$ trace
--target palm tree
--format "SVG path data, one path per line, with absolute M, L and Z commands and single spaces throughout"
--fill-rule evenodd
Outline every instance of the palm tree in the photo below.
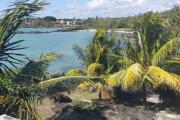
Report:
M 47 80 L 41 80 L 41 74 L 37 74 L 42 71 L 42 75 L 46 75 L 45 74 L 46 72 L 49 64 L 48 63 L 60 57 L 58 54 L 52 53 L 50 53 L 46 55 L 42 55 L 39 59 L 35 60 L 30 60 L 15 77 L 13 80 L 9 78 L 5 78 L 4 77 L 2 81 L 1 80 L 0 78 L 0 83 L 2 82 L 4 86 L 0 86 L 1 88 L 0 90 L 6 92 L 0 96 L 0 104 L 3 109 L 5 109 L 5 113 L 6 112 L 11 115 L 17 114 L 17 116 L 21 119 L 26 119 L 30 118 L 35 119 L 41 119 L 41 117 L 39 113 L 33 104 L 37 101 L 37 102 L 42 99 L 41 98 L 55 95 L 55 94 L 60 92 L 72 90 L 72 88 L 77 87 L 80 83 L 87 82 L 94 82 L 96 83 L 101 82 L 98 77 L 92 76 L 84 76 L 84 74 L 79 76 L 68 76 Z M 4 81 L 6 79 L 5 83 Z
M 21 84 L 32 84 L 41 82 L 41 81 L 46 79 L 47 72 L 50 61 L 51 62 L 61 58 L 62 56 L 62 54 L 58 54 L 53 52 L 43 55 L 43 53 L 38 59 L 34 60 L 32 59 L 28 59 L 28 61 L 26 65 L 17 73 L 14 79 L 14 82 Z
M 77 45 L 73 46 L 73 48 L 78 57 L 82 60 L 83 64 L 86 65 L 87 69 L 87 75 L 90 76 L 97 76 L 101 78 L 99 79 L 103 81 L 101 82 L 96 83 L 92 82 L 89 82 L 89 81 L 81 83 L 79 87 L 85 89 L 90 87 L 88 86 L 94 87 L 92 88 L 97 88 L 99 92 L 99 100 L 103 99 L 102 98 L 102 90 L 104 90 L 108 88 L 106 83 L 104 77 L 102 77 L 114 71 L 119 67 L 117 63 L 119 59 L 119 57 L 115 56 L 115 53 L 119 53 L 119 44 L 116 45 L 115 39 L 114 32 L 109 32 L 105 30 L 101 29 L 99 29 L 94 36 L 93 40 L 92 41 L 89 45 L 87 45 L 85 49 L 83 49 L 78 46 Z
M 100 76 L 104 73 L 105 69 L 104 71 L 104 65 L 97 63 L 91 63 L 93 64 L 89 65 L 88 70 L 88 72 L 87 72 L 89 76 Z M 104 86 L 105 88 L 106 84 L 102 83 L 104 84 L 98 83 L 90 83 L 90 85 L 91 85 L 99 90 L 99 95 L 98 93 L 99 99 L 100 100 L 102 100 L 102 90 Z M 101 79 L 102 81 L 102 78 Z
M 36 60 L 30 60 L 20 71 L 20 72 L 11 79 L 9 78 L 3 78 L 2 83 L 6 86 L 2 87 L 1 86 L 2 91 L 7 92 L 3 94 L 0 94 L 4 96 L 1 96 L 0 101 L 0 105 L 2 105 L 6 112 L 7 112 L 10 114 L 14 112 L 17 114 L 20 119 L 26 119 L 31 118 L 36 119 L 40 119 L 40 116 L 37 111 L 35 107 L 32 106 L 32 102 L 33 104 L 39 97 L 43 96 L 44 91 L 43 90 L 42 88 L 37 85 L 37 84 L 43 80 L 45 80 L 41 78 L 46 74 L 48 66 L 49 66 L 49 62 L 53 61 L 60 57 L 62 55 L 56 54 L 52 52 L 53 53 L 45 54 L 47 55 L 42 55 Z
M 96 63 L 98 63 L 104 65 L 106 71 L 108 68 L 110 72 L 112 70 L 117 59 L 114 60 L 110 55 L 113 54 L 116 48 L 116 46 L 114 46 L 115 42 L 115 37 L 113 32 L 109 32 L 105 30 L 99 29 L 94 36 L 94 37 L 91 43 L 84 48 L 86 49 L 83 49 L 78 46 L 77 45 L 73 46 L 73 48 L 77 56 L 81 59 L 83 64 L 86 65 L 87 69 L 91 64 Z
M 85 81 L 90 81 L 101 82 L 98 77 L 90 76 L 71 76 L 52 79 L 46 81 L 42 81 L 42 77 L 43 77 L 47 69 L 48 63 L 58 57 L 58 54 L 51 53 L 46 55 L 42 55 L 38 60 L 29 60 L 29 61 L 12 80 L 13 76 L 5 78 L 1 77 L 2 79 L 0 80 L 5 86 L 0 86 L 2 91 L 6 90 L 6 93 L 1 94 L 0 99 L 0 103 L 1 109 L 4 109 L 8 113 L 13 113 L 13 115 L 17 116 L 21 119 L 41 119 L 40 115 L 32 104 L 40 97 L 46 93 L 46 95 L 53 95 L 49 94 L 53 89 L 53 93 L 69 89 L 69 86 L 73 85 L 74 86 L 79 84 Z M 0 55 L 0 64 L 1 74 L 10 73 L 12 72 L 11 67 L 6 66 L 9 64 L 16 68 L 16 64 L 23 62 L 15 58 L 18 56 L 23 56 L 20 54 L 12 53 L 8 51 L 13 51 L 23 49 L 17 44 L 23 41 L 12 42 L 9 40 L 15 35 L 17 30 L 25 18 L 30 16 L 30 14 L 36 12 L 42 8 L 46 3 L 36 0 L 30 4 L 28 1 L 18 2 L 13 5 L 14 7 L 5 11 L 5 16 L 0 24 L 0 40 L 1 45 L 0 50 L 1 48 Z M 6 80 L 8 82 L 3 82 Z
M 25 3 L 28 1 L 26 0 L 26 2 L 18 2 L 13 4 L 10 9 L 8 9 L 4 11 L 4 17 L 0 22 L 0 73 L 8 73 L 13 71 L 10 68 L 14 67 L 17 68 L 16 65 L 22 63 L 22 61 L 18 59 L 17 60 L 17 56 L 23 56 L 22 54 L 14 53 L 14 51 L 22 49 L 25 49 L 19 45 L 23 40 L 12 42 L 11 39 L 16 33 L 17 30 L 23 21 L 33 13 L 34 13 L 42 9 L 43 6 L 47 4 L 45 2 L 41 2 L 38 0 L 33 0 L 35 1 L 31 3 L 33 4 Z M 14 6 L 16 7 L 13 7 Z
M 134 42 L 126 40 L 126 49 L 125 53 L 121 58 L 119 61 L 124 67 L 120 69 L 120 71 L 114 74 L 109 77 L 109 84 L 113 86 L 121 86 L 122 88 L 129 89 L 135 91 L 142 89 L 144 94 L 144 98 L 143 99 L 145 103 L 146 99 L 146 88 L 149 87 L 158 88 L 156 87 L 166 86 L 170 88 L 171 89 L 178 91 L 180 90 L 180 79 L 166 69 L 166 63 L 172 62 L 172 63 L 176 62 L 176 65 L 180 65 L 179 62 L 179 58 L 176 58 L 176 60 L 174 60 L 174 56 L 177 56 L 180 49 L 180 38 L 176 38 L 169 40 L 165 43 L 161 43 L 160 39 L 163 27 L 163 23 L 160 18 L 161 17 L 156 14 L 149 13 L 144 16 L 142 23 L 142 26 L 138 26 L 138 27 L 134 33 L 137 39 L 134 40 Z
M 11 39 L 16 33 L 17 30 L 20 26 L 23 21 L 33 13 L 34 13 L 42 9 L 44 5 L 48 4 L 42 1 L 36 0 L 35 0 L 31 3 L 28 3 L 28 0 L 25 1 L 19 2 L 14 3 L 11 7 L 11 8 L 4 11 L 4 18 L 1 20 L 0 25 L 0 74 L 1 76 L 4 74 L 6 75 L 6 73 L 10 74 L 14 71 L 12 71 L 12 67 L 18 68 L 17 67 L 16 65 L 22 63 L 22 61 L 18 59 L 17 60 L 17 56 L 24 56 L 21 54 L 14 53 L 15 50 L 25 49 L 18 44 L 23 41 L 21 40 L 12 43 Z M 21 120 L 22 117 L 25 117 L 21 115 L 25 112 L 27 116 L 26 115 L 27 120 L 31 115 L 31 118 L 35 119 L 39 119 L 39 116 L 35 110 L 30 104 L 30 100 L 32 100 L 32 97 L 31 99 L 27 97 L 24 96 L 23 92 L 26 93 L 30 94 L 37 93 L 36 87 L 28 87 L 28 89 L 18 89 L 21 88 L 20 85 L 14 84 L 11 79 L 9 77 L 5 78 L 1 77 L 1 82 L 2 80 L 4 84 L 5 83 L 9 86 L 3 86 L 8 88 L 9 89 L 4 88 L 7 90 L 7 93 L 1 94 L 0 101 L 1 107 L 5 107 L 7 112 L 10 110 L 17 111 L 17 114 Z M 35 92 L 30 93 L 32 88 Z M 6 82 L 4 81 L 10 81 L 12 82 Z

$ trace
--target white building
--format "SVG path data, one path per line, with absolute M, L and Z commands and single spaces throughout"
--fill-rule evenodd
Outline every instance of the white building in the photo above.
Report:
M 67 26 L 71 26 L 71 21 L 67 21 L 66 24 Z

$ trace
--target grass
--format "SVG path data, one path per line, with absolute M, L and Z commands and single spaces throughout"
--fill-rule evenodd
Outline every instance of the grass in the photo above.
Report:
M 72 92 L 69 94 L 65 94 L 71 97 L 72 99 L 76 101 L 83 100 L 91 101 L 99 99 L 98 98 L 98 92 L 91 92 L 88 90 L 84 91 L 78 91 Z M 106 93 L 102 93 L 103 99 L 109 99 L 109 97 Z
M 73 100 L 77 101 L 81 99 L 84 100 L 89 100 L 89 101 L 94 99 L 98 99 L 98 93 L 97 92 L 91 93 L 88 91 L 76 91 L 74 92 L 73 92 L 69 94 L 66 95 L 70 96 Z

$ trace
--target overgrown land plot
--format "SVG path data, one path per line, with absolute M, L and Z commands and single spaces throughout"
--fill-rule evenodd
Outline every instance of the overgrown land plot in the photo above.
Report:
M 12 39 L 18 32 L 18 28 L 20 28 L 29 20 L 31 15 L 43 9 L 48 3 L 39 0 L 31 1 L 26 1 L 18 1 L 12 4 L 9 9 L 5 10 L 2 18 L 0 21 L 0 115 L 5 114 L 21 120 L 179 120 L 180 118 L 180 29 L 180 9 L 178 5 L 168 11 L 159 13 L 149 12 L 133 17 L 121 18 L 118 22 L 118 26 L 111 26 L 119 20 L 109 19 L 98 19 L 90 21 L 88 19 L 83 25 L 78 26 L 78 29 L 82 30 L 87 27 L 96 29 L 96 33 L 88 45 L 83 48 L 77 45 L 71 46 L 84 67 L 84 69 L 76 68 L 63 73 L 53 74 L 48 73 L 48 69 L 50 63 L 63 57 L 63 53 L 51 52 L 41 55 L 35 59 L 28 58 L 24 55 L 18 53 L 18 50 L 27 49 L 20 44 L 24 40 L 12 41 Z M 50 17 L 45 18 L 49 20 Z M 96 27 L 92 25 L 97 24 Z M 90 24 L 90 22 L 95 24 Z

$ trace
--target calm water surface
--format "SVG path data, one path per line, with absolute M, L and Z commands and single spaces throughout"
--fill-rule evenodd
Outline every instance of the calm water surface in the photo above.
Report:
M 18 51 L 18 53 L 22 53 L 31 58 L 36 58 L 42 54 L 53 52 L 63 53 L 63 57 L 61 59 L 54 62 L 50 64 L 49 71 L 52 73 L 56 73 L 66 71 L 69 69 L 76 68 L 85 68 L 83 67 L 85 66 L 81 65 L 81 61 L 78 59 L 73 50 L 72 47 L 75 44 L 82 46 L 80 47 L 85 47 L 90 42 L 93 37 L 95 33 L 91 32 L 52 32 L 54 33 L 38 34 L 17 34 L 13 39 L 13 41 L 20 40 L 25 40 L 21 45 L 24 47 L 29 47 L 26 49 Z M 27 31 L 42 31 L 52 31 L 55 30 L 51 28 L 49 29 L 46 28 L 38 29 L 27 28 L 22 30 Z

